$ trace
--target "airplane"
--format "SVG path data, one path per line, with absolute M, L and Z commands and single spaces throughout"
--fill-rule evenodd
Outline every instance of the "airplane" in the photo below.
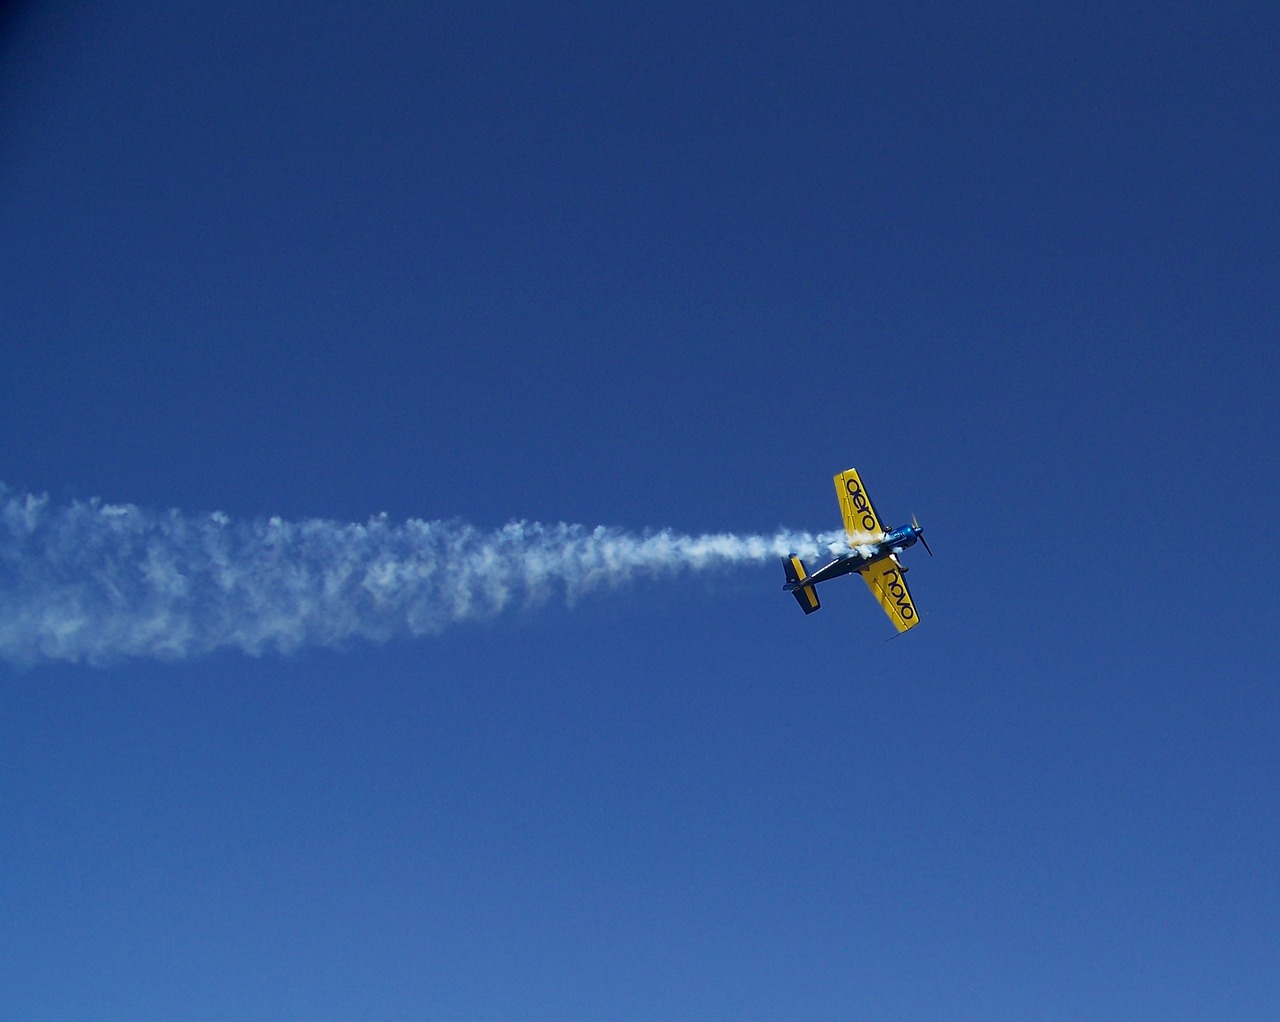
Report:
M 815 587 L 819 583 L 857 571 L 900 633 L 918 625 L 919 617 L 905 581 L 906 566 L 901 563 L 898 555 L 918 541 L 932 555 L 918 521 L 913 517 L 912 524 L 887 530 L 870 500 L 856 470 L 852 468 L 833 476 L 851 552 L 837 554 L 832 561 L 810 574 L 798 555 L 783 558 L 786 579 L 784 590 L 792 593 L 806 615 L 821 608 Z

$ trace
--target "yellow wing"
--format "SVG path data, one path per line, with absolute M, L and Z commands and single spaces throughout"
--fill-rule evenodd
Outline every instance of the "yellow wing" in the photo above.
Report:
M 872 593 L 901 633 L 915 626 L 920 620 L 905 581 L 904 569 L 890 556 L 859 571 Z
M 844 524 L 851 547 L 881 539 L 886 530 L 869 499 L 856 470 L 851 468 L 835 476 L 834 482 L 840 505 Z

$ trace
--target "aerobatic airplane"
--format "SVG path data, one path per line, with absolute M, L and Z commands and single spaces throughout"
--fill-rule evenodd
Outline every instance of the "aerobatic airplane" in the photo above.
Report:
M 918 615 L 905 581 L 906 566 L 901 564 L 898 555 L 919 540 L 932 557 L 918 521 L 892 529 L 886 529 L 868 496 L 855 469 L 849 469 L 833 477 L 851 552 L 838 554 L 832 561 L 810 575 L 798 556 L 783 558 L 787 580 L 783 589 L 793 594 L 806 615 L 821 608 L 815 587 L 820 582 L 857 571 L 861 574 L 872 593 L 901 633 L 918 624 Z

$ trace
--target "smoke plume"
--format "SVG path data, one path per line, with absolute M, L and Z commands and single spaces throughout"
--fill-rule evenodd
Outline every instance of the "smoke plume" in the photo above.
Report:
M 335 646 L 354 638 L 373 640 L 438 632 L 454 623 L 490 617 L 508 609 L 538 605 L 554 597 L 572 602 L 590 591 L 621 586 L 642 578 L 670 578 L 685 572 L 716 570 L 792 553 L 814 558 L 845 538 L 785 531 L 770 535 L 638 533 L 616 528 L 514 521 L 490 532 L 457 522 L 372 518 L 362 525 L 330 521 L 234 520 L 219 512 L 204 515 L 158 512 L 94 500 L 55 504 L 48 497 L 14 492 L 0 484 L 0 658 L 19 665 L 48 660 L 99 663 L 126 656 L 182 658 L 225 647 L 253 654 L 293 650 L 308 644 Z

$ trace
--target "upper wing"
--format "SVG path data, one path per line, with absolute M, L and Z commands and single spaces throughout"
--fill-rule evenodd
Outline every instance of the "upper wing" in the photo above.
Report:
M 893 558 L 889 557 L 874 563 L 859 571 L 870 590 L 900 632 L 915 626 L 920 621 L 905 580 L 904 571 Z
M 868 497 L 856 470 L 851 468 L 835 476 L 834 482 L 840 505 L 844 524 L 851 547 L 880 539 L 886 530 Z

